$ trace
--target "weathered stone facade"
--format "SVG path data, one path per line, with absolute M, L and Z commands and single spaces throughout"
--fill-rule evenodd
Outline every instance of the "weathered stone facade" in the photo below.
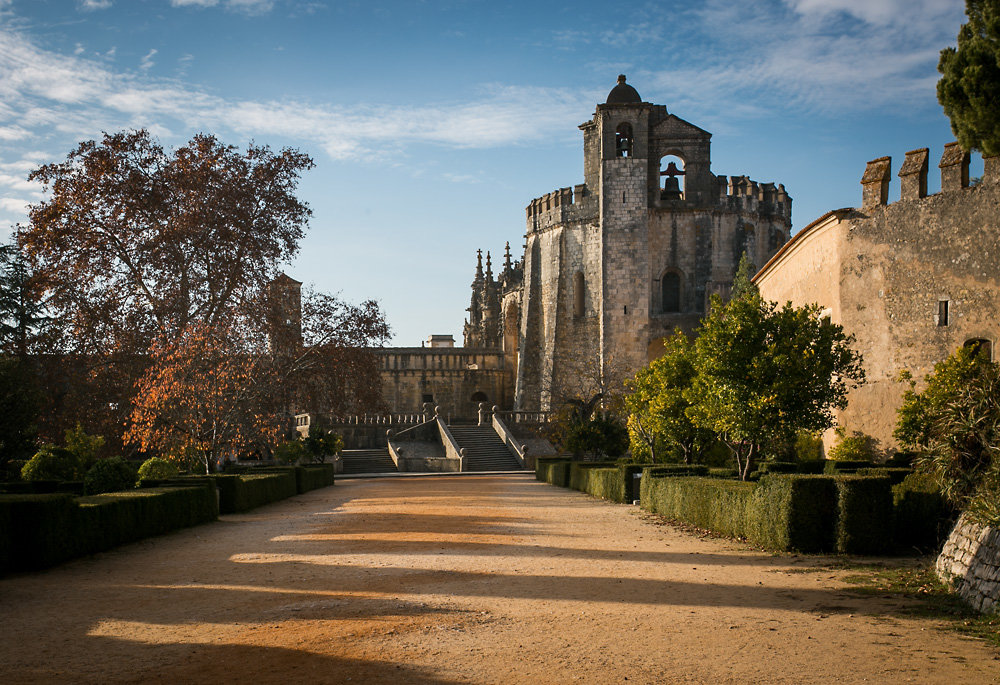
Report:
M 918 381 L 963 344 L 985 345 L 992 352 L 1000 331 L 1000 171 L 995 159 L 986 160 L 983 182 L 969 188 L 969 155 L 950 143 L 941 157 L 942 192 L 927 197 L 928 149 L 909 151 L 900 171 L 901 200 L 887 205 L 891 159 L 881 158 L 869 162 L 863 177 L 862 207 L 831 211 L 797 233 L 754 278 L 764 297 L 775 302 L 819 303 L 835 322 L 857 337 L 856 348 L 863 354 L 867 383 L 849 394 L 849 406 L 837 416 L 838 423 L 850 430 L 860 430 L 879 439 L 885 447 L 894 447 L 892 432 L 905 387 L 898 380 L 900 370 L 909 370 Z M 829 447 L 833 433 L 824 437 Z
M 937 576 L 975 609 L 983 613 L 1000 613 L 1000 529 L 984 526 L 971 522 L 963 515 L 956 524 L 936 561 Z
M 667 112 L 665 106 L 646 103 L 622 76 L 604 104 L 598 104 L 592 120 L 580 125 L 584 139 L 584 183 L 555 191 L 532 201 L 526 211 L 526 245 L 523 260 L 512 267 L 508 258 L 503 277 L 496 282 L 477 273 L 465 344 L 498 344 L 516 381 L 514 409 L 529 411 L 553 409 L 562 388 L 575 385 L 581 368 L 592 364 L 603 378 L 614 366 L 617 373 L 632 373 L 660 354 L 661 340 L 677 326 L 690 332 L 704 315 L 711 294 L 727 296 L 741 255 L 745 250 L 755 264 L 762 265 L 788 240 L 791 224 L 791 200 L 781 185 L 754 182 L 745 176 L 715 176 L 710 167 L 711 134 Z

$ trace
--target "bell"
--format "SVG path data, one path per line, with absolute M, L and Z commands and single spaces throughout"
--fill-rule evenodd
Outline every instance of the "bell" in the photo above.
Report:
M 664 188 L 661 193 L 661 199 L 668 200 L 678 200 L 682 199 L 682 195 L 679 184 L 679 179 L 675 176 L 668 176 L 665 180 Z M 671 166 L 674 166 L 671 161 Z

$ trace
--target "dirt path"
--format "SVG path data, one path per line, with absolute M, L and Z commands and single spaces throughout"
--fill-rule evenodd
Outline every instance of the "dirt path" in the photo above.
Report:
M 516 476 L 352 480 L 258 510 L 71 563 L 48 572 L 0 580 L 0 682 L 174 682 L 611 683 L 752 683 L 869 682 L 1000 683 L 1000 660 L 983 644 L 935 629 L 933 623 L 903 617 L 885 600 L 852 597 L 834 571 L 800 572 L 822 560 L 761 554 L 731 542 L 699 538 L 652 522 L 634 507 L 611 504 Z

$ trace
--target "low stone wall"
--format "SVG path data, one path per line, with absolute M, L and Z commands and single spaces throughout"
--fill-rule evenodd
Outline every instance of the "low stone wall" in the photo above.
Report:
M 1000 609 L 1000 529 L 980 525 L 967 520 L 964 514 L 956 524 L 937 559 L 936 568 L 938 577 L 974 608 L 983 613 L 997 613 Z

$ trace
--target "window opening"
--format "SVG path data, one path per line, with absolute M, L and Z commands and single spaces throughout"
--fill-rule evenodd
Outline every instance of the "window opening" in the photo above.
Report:
M 574 304 L 573 309 L 575 318 L 584 316 L 585 294 L 585 280 L 583 272 L 576 272 L 574 279 Z
M 992 360 L 992 343 L 989 339 L 977 338 L 975 339 L 971 339 L 966 341 L 963 346 L 972 350 L 979 355 L 984 355 L 987 359 Z
M 680 276 L 675 272 L 668 272 L 663 275 L 661 281 L 662 311 L 666 313 L 680 311 Z
M 949 325 L 949 300 L 941 300 L 938 302 L 937 325 L 940 326 L 945 326 Z
M 422 402 L 429 403 L 433 403 L 433 396 L 432 394 L 428 394 L 424 393 L 426 394 L 422 394 Z
M 476 391 L 471 397 L 471 402 L 487 402 L 488 400 L 487 395 L 481 391 Z
M 661 169 L 659 174 L 664 180 L 660 195 L 661 199 L 666 200 L 679 200 L 684 199 L 684 177 L 686 174 L 683 160 L 675 156 L 669 155 L 662 158 L 660 163 Z M 680 161 L 680 168 L 676 163 Z
M 629 158 L 633 156 L 633 131 L 632 127 L 629 123 L 625 122 L 619 125 L 616 131 L 616 156 Z

